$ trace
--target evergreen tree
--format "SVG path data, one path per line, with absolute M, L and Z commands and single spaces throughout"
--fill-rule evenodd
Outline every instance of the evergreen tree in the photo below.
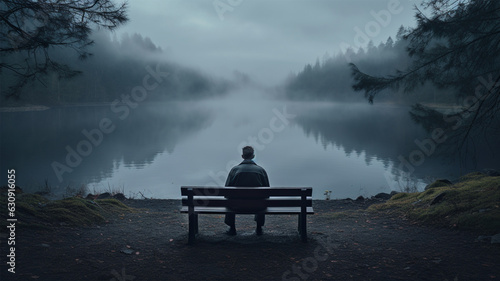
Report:
M 45 1 L 27 0 L 1 0 L 0 5 L 0 72 L 7 70 L 9 74 L 15 76 L 16 80 L 7 94 L 9 96 L 18 96 L 20 88 L 30 81 L 37 80 L 43 82 L 43 78 L 52 73 L 57 73 L 57 77 L 71 77 L 79 73 L 64 64 L 52 59 L 51 50 L 56 47 L 70 48 L 77 52 L 78 56 L 83 59 L 90 55 L 85 49 L 94 42 L 89 38 L 92 28 L 104 28 L 112 30 L 128 20 L 126 13 L 126 3 L 116 5 L 110 0 L 49 0 Z
M 498 129 L 498 113 L 500 106 L 500 1 L 492 0 L 428 0 L 423 3 L 424 10 L 416 10 L 417 27 L 406 30 L 401 27 L 396 38 L 403 38 L 408 42 L 407 51 L 412 60 L 410 66 L 401 71 L 395 71 L 393 75 L 383 76 L 375 76 L 364 72 L 355 64 L 350 64 L 354 80 L 353 89 L 357 91 L 364 91 L 369 102 L 373 102 L 378 93 L 385 89 L 401 89 L 413 93 L 428 81 L 443 89 L 452 89 L 458 97 L 464 98 L 466 102 L 460 111 L 450 114 L 438 114 L 436 110 L 419 105 L 415 106 L 413 116 L 416 121 L 424 123 L 428 125 L 434 123 L 438 126 L 444 126 L 462 137 L 460 142 L 461 148 L 474 129 L 480 129 L 484 132 Z M 436 115 L 447 122 L 438 122 Z M 430 16 L 423 13 L 430 11 Z

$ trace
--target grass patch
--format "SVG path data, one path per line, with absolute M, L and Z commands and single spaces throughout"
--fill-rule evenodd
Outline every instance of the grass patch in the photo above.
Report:
M 108 216 L 119 213 L 130 212 L 134 210 L 116 199 L 87 200 L 79 197 L 74 197 L 51 201 L 37 194 L 21 193 L 17 193 L 15 202 L 16 206 L 15 213 L 19 227 L 44 228 L 49 228 L 55 225 L 87 226 L 101 223 L 105 221 Z M 0 197 L 0 208 L 7 211 L 7 193 L 2 190 Z M 5 224 L 6 220 L 4 218 L 2 224 Z
M 413 193 L 398 193 L 385 203 L 373 205 L 369 207 L 369 211 L 385 211 L 403 214 L 409 218 L 426 223 L 471 230 L 476 230 L 493 234 L 500 232 L 500 177 L 493 177 L 478 173 L 474 173 L 462 177 L 460 182 L 453 185 L 445 185 L 437 184 L 430 189 L 423 192 Z
M 452 183 L 446 180 L 437 180 L 431 184 L 430 185 L 426 187 L 426 191 L 427 189 L 431 189 L 433 188 L 447 186 L 452 185 Z

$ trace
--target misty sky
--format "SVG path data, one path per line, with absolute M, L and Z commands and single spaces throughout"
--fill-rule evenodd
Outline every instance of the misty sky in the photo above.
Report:
M 138 33 L 151 38 L 153 42 L 162 47 L 165 56 L 182 64 L 202 70 L 211 75 L 229 77 L 234 70 L 246 73 L 256 80 L 271 86 L 278 83 L 292 71 L 300 71 L 306 63 L 313 63 L 327 52 L 332 55 L 349 45 L 355 48 L 366 45 L 366 39 L 372 39 L 376 46 L 390 36 L 394 38 L 399 26 L 414 26 L 414 5 L 422 2 L 417 0 L 251 0 L 143 0 L 129 2 L 129 12 L 130 22 L 117 30 L 118 36 L 123 33 Z

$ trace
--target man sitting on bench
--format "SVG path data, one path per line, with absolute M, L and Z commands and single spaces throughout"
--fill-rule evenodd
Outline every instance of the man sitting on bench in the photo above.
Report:
M 225 186 L 228 187 L 269 187 L 269 180 L 266 171 L 252 160 L 255 157 L 254 150 L 251 146 L 245 146 L 242 150 L 242 157 L 244 160 L 238 165 L 232 168 L 227 178 Z M 262 235 L 262 227 L 265 222 L 265 214 L 258 212 L 266 209 L 258 206 L 235 206 L 230 209 L 236 210 L 239 209 L 251 209 L 256 211 L 255 220 L 257 224 L 256 229 L 256 235 Z M 225 223 L 231 228 L 225 233 L 229 235 L 236 235 L 235 220 L 235 213 L 227 213 L 225 217 Z M 230 198 L 234 200 L 239 198 Z

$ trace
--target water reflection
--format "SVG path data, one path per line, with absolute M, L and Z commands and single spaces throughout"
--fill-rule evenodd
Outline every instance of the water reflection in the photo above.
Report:
M 295 120 L 307 136 L 312 137 L 324 146 L 332 145 L 344 150 L 347 157 L 354 153 L 358 155 L 364 153 L 367 166 L 375 159 L 384 163 L 385 168 L 389 169 L 396 181 L 407 180 L 400 177 L 411 177 L 427 181 L 431 181 L 437 178 L 448 178 L 455 181 L 459 176 L 471 171 L 491 168 L 495 168 L 498 162 L 494 155 L 498 155 L 500 147 L 485 145 L 489 138 L 484 138 L 475 142 L 473 147 L 469 144 L 468 150 L 469 154 L 461 157 L 452 142 L 448 139 L 442 143 L 431 142 L 431 134 L 426 131 L 412 120 L 409 114 L 409 107 L 405 107 L 382 104 L 375 105 L 361 104 L 344 104 L 325 103 L 321 104 L 310 104 L 307 108 L 303 107 L 301 113 Z
M 177 144 L 199 130 L 210 125 L 214 116 L 209 110 L 201 108 L 193 103 L 168 103 L 170 104 L 143 105 L 131 110 L 129 116 L 121 121 L 111 110 L 109 106 L 67 107 L 55 108 L 40 112 L 24 112 L 2 113 L 1 144 L 1 170 L 16 169 L 18 177 L 18 184 L 29 190 L 38 188 L 43 185 L 45 180 L 55 189 L 83 184 L 111 176 L 117 165 L 126 165 L 138 168 L 146 166 L 154 162 L 156 157 L 164 152 L 171 153 Z M 92 146 L 89 156 L 80 155 L 82 159 L 78 162 L 70 157 L 70 161 L 79 164 L 74 167 L 68 165 L 68 151 L 76 151 L 79 143 L 89 139 L 81 132 L 85 130 L 90 131 L 97 129 L 104 118 L 109 118 L 115 128 L 111 133 L 103 133 L 102 143 Z M 61 172 L 62 182 L 60 182 L 53 167 L 55 161 L 67 167 L 72 171 Z
M 388 106 L 372 106 L 365 104 L 337 104 L 329 103 L 312 106 L 298 116 L 295 121 L 303 128 L 305 134 L 314 138 L 324 146 L 328 144 L 343 148 L 347 156 L 353 153 L 358 155 L 365 151 L 367 165 L 373 159 L 382 160 L 387 168 L 392 160 L 397 159 L 398 154 L 403 154 L 413 148 L 412 143 L 414 139 L 423 137 L 426 132 L 413 124 L 407 113 L 407 108 Z
M 369 196 L 399 188 L 394 180 L 399 168 L 408 169 L 401 163 L 401 157 L 407 159 L 419 148 L 415 141 L 422 141 L 429 138 L 428 134 L 411 120 L 408 108 L 381 104 L 376 105 L 340 103 L 288 103 L 280 101 L 261 101 L 246 95 L 247 98 L 175 103 L 141 104 L 122 120 L 108 106 L 64 107 L 37 112 L 1 113 L 1 170 L 16 169 L 18 184 L 28 190 L 37 190 L 47 181 L 54 191 L 86 184 L 92 189 L 123 188 L 127 195 L 143 191 L 156 198 L 179 198 L 179 186 L 184 185 L 222 185 L 230 168 L 240 161 L 241 146 L 252 140 L 258 140 L 256 147 L 257 163 L 266 168 L 272 186 L 310 186 L 314 188 L 313 198 L 321 199 L 325 190 L 333 191 L 332 198 L 355 198 L 360 195 Z M 447 178 L 452 180 L 464 172 L 459 163 L 434 153 L 414 169 L 411 175 L 418 179 Z M 79 165 L 70 165 L 75 156 L 68 156 L 68 150 L 77 150 L 82 141 L 91 142 L 82 131 L 95 132 L 106 117 L 114 127 L 113 132 L 104 132 L 101 139 L 88 155 L 82 155 Z M 493 153 L 479 154 L 478 169 L 492 167 L 498 162 Z M 72 171 L 61 170 L 61 183 L 53 167 L 56 161 Z M 290 114 L 290 119 L 285 121 L 278 118 L 285 113 Z

